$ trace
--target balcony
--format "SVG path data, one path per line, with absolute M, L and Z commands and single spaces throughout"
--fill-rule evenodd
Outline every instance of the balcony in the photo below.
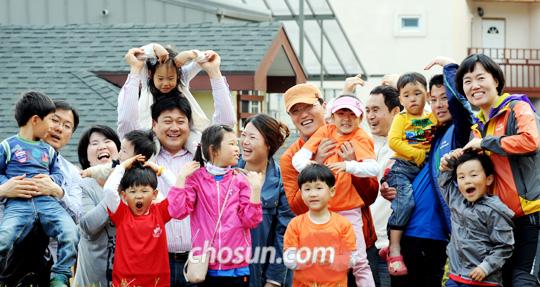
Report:
M 468 50 L 469 54 L 478 53 L 484 54 L 490 57 L 499 64 L 505 76 L 505 92 L 514 93 L 520 93 L 527 94 L 529 97 L 540 98 L 540 49 L 520 49 L 498 48 L 469 48 Z

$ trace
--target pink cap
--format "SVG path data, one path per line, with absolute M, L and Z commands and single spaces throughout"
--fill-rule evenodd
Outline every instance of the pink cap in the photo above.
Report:
M 360 100 L 355 97 L 351 96 L 345 96 L 343 97 L 337 98 L 333 103 L 331 110 L 331 113 L 335 113 L 337 111 L 341 109 L 348 109 L 352 111 L 357 117 L 360 117 L 364 112 L 364 107 Z

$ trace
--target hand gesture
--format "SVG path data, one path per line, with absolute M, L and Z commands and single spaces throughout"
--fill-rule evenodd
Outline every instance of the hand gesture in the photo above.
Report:
M 63 190 L 57 184 L 53 182 L 50 176 L 45 174 L 38 174 L 33 177 L 34 178 L 29 179 L 36 185 L 37 189 L 37 194 L 35 195 L 41 195 L 59 197 L 63 196 Z
M 207 60 L 206 62 L 199 62 L 199 66 L 200 65 L 202 69 L 206 71 L 210 78 L 221 78 L 221 74 L 220 67 L 221 59 L 220 57 L 215 51 L 211 50 L 206 50 L 208 51 L 204 51 L 205 56 Z
M 350 161 L 355 160 L 355 153 L 354 148 L 351 142 L 349 141 L 345 141 L 340 147 L 338 152 L 338 156 L 345 160 L 349 160 Z
M 16 176 L 11 178 L 7 181 L 4 184 L 0 185 L 0 196 L 8 198 L 31 198 L 37 195 L 38 188 L 34 182 L 26 178 L 24 174 L 20 176 Z
M 146 161 L 143 166 L 146 167 L 147 167 L 151 168 L 154 173 L 158 174 L 160 167 L 161 166 L 159 166 L 155 163 L 150 161 Z
M 253 191 L 254 190 L 260 190 L 262 186 L 263 182 L 263 177 L 262 173 L 260 173 L 253 171 L 248 171 L 246 176 L 249 183 Z
M 387 74 L 383 76 L 382 80 L 381 85 L 389 86 L 393 87 L 397 89 L 397 83 L 400 76 L 399 74 Z
M 428 70 L 435 66 L 439 66 L 443 67 L 449 64 L 455 63 L 457 62 L 453 59 L 448 57 L 440 56 L 438 56 L 429 63 L 424 69 L 424 70 Z
M 481 151 L 482 149 L 481 145 L 482 139 L 476 138 L 474 139 L 473 139 L 463 147 L 463 150 L 469 151 L 467 150 L 477 151 Z
M 342 93 L 345 94 L 354 94 L 355 90 L 357 85 L 364 86 L 365 86 L 365 81 L 361 78 L 361 74 L 358 74 L 357 76 L 351 77 L 346 78 Z
M 396 198 L 397 194 L 397 190 L 393 187 L 390 187 L 387 182 L 382 182 L 380 188 L 380 192 L 382 197 L 389 201 L 391 201 Z
M 446 171 L 450 169 L 450 161 L 463 155 L 464 150 L 460 148 L 458 148 L 446 154 L 441 158 L 440 162 L 440 166 L 439 168 L 441 172 L 444 171 Z
M 80 176 L 84 178 L 87 177 L 92 177 L 92 173 L 90 168 L 86 168 L 88 169 L 85 169 L 81 171 L 80 172 Z
M 126 170 L 129 169 L 137 162 L 143 163 L 145 161 L 145 157 L 143 156 L 144 155 L 138 154 L 126 160 L 122 163 L 122 167 Z
M 469 274 L 469 276 L 474 280 L 478 281 L 482 281 L 485 279 L 486 275 L 486 273 L 479 267 L 475 267 Z
M 156 57 L 160 63 L 163 63 L 168 60 L 169 56 L 169 54 L 168 52 L 162 45 L 158 44 L 155 43 L 153 46 L 154 54 L 155 52 Z
M 184 165 L 183 169 L 182 169 L 178 175 L 176 183 L 176 187 L 183 188 L 185 185 L 186 178 L 192 175 L 196 170 L 200 168 L 200 164 L 199 163 L 195 161 L 191 161 Z
M 199 55 L 203 55 L 204 58 L 204 53 L 203 53 L 198 50 L 186 50 L 188 51 L 183 51 L 177 54 L 178 55 L 174 58 L 175 64 L 178 68 L 184 65 L 189 62 L 197 59 Z
M 126 62 L 131 68 L 132 72 L 137 72 L 141 70 L 145 64 L 145 60 L 141 58 L 142 59 L 137 58 L 139 57 L 145 53 L 143 49 L 139 48 L 132 48 L 125 54 L 124 58 Z
M 331 156 L 335 154 L 334 150 L 336 146 L 336 142 L 332 139 L 322 139 L 320 143 L 314 158 L 315 162 L 319 164 L 323 164 L 326 159 Z
M 345 162 L 338 162 L 336 163 L 332 163 L 327 165 L 327 167 L 331 169 L 333 172 L 337 173 L 341 172 L 345 172 L 346 170 L 346 166 Z

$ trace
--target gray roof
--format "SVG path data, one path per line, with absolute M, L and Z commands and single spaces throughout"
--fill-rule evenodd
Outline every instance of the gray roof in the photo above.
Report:
M 81 123 L 70 144 L 61 153 L 71 161 L 77 163 L 76 146 L 81 133 L 93 124 L 106 124 L 116 129 L 116 104 L 119 88 L 96 76 L 93 72 L 112 72 L 129 73 L 129 68 L 122 59 L 128 48 L 137 47 L 152 42 L 174 45 L 177 50 L 196 49 L 202 50 L 213 49 L 222 56 L 222 71 L 226 73 L 255 72 L 281 26 L 279 23 L 249 23 L 227 24 L 205 23 L 188 25 L 170 24 L 133 24 L 99 25 L 94 24 L 51 26 L 0 26 L 0 57 L 2 64 L 0 71 L 0 140 L 18 132 L 13 115 L 13 105 L 21 93 L 28 90 L 36 90 L 44 92 L 54 99 L 65 99 L 80 112 Z

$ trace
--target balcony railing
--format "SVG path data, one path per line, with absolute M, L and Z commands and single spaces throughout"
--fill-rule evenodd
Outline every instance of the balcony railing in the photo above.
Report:
M 524 49 L 490 48 L 469 48 L 469 54 L 476 53 L 484 54 L 490 57 L 499 64 L 505 75 L 506 89 L 509 92 L 520 92 L 529 94 L 531 96 L 540 96 L 540 49 Z

